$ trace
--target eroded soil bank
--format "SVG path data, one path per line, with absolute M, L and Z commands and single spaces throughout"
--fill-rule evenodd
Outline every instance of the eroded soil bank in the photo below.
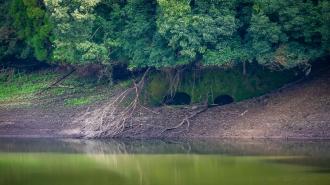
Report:
M 152 111 L 146 109 L 142 109 L 135 114 L 134 120 L 127 125 L 122 133 L 118 137 L 150 138 L 177 137 L 195 138 L 200 137 L 235 138 L 290 138 L 313 139 L 330 139 L 330 74 L 329 72 L 302 81 L 258 98 L 222 106 L 209 108 L 204 112 L 189 120 L 189 127 L 186 123 L 176 129 L 166 130 L 177 125 L 186 117 L 196 110 L 194 106 L 177 108 L 169 107 L 165 107 L 153 108 Z M 47 106 L 17 107 L 13 108 L 0 105 L 0 137 L 82 137 L 81 131 L 85 126 L 76 120 L 88 110 L 96 109 L 101 106 L 101 103 L 87 106 L 73 107 L 66 107 L 60 106 L 55 102 L 50 102 Z

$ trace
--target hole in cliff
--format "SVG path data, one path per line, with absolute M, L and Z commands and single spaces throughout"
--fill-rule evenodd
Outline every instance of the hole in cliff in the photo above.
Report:
M 233 97 L 232 97 L 228 95 L 219 95 L 221 96 L 217 96 L 214 100 L 214 104 L 222 106 L 220 105 L 224 105 L 229 104 L 234 102 L 234 101 Z
M 163 102 L 164 104 L 171 105 L 189 105 L 191 102 L 191 97 L 186 93 L 181 92 L 177 92 L 173 95 L 168 95 L 164 97 Z
M 127 64 L 117 64 L 112 66 L 112 80 L 115 82 L 117 82 L 122 80 L 126 80 L 132 77 L 132 72 L 128 70 L 128 68 Z

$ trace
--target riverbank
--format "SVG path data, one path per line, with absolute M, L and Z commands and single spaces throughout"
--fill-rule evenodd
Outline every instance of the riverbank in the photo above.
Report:
M 224 106 L 215 107 L 211 108 L 190 120 L 190 124 L 183 124 L 180 128 L 174 129 L 164 133 L 161 127 L 166 128 L 171 128 L 182 121 L 186 115 L 191 114 L 189 108 L 183 109 L 161 108 L 157 110 L 161 114 L 157 115 L 153 114 L 151 120 L 144 116 L 137 117 L 133 123 L 140 121 L 140 125 L 135 124 L 134 126 L 123 133 L 123 137 L 157 137 L 161 136 L 170 137 L 186 137 L 190 138 L 199 137 L 243 138 L 284 138 L 307 139 L 330 139 L 330 75 L 327 73 L 320 76 L 315 77 L 281 89 L 261 97 L 248 100 Z
M 244 101 L 223 106 L 209 108 L 205 111 L 188 120 L 189 124 L 185 123 L 180 125 L 183 119 L 197 111 L 199 107 L 193 106 L 171 107 L 159 107 L 150 109 L 141 109 L 137 111 L 132 120 L 118 137 L 143 138 L 155 138 L 174 137 L 197 138 L 205 137 L 224 138 L 282 138 L 313 139 L 330 139 L 330 74 L 326 72 L 321 75 L 314 76 L 310 78 L 260 97 Z M 41 98 L 33 99 L 30 103 L 34 106 L 23 106 L 19 105 L 11 106 L 7 104 L 1 103 L 0 108 L 0 137 L 82 137 L 82 130 L 86 127 L 79 120 L 86 112 L 97 109 L 104 105 L 106 101 L 94 101 L 91 103 L 83 104 L 76 106 L 69 106 L 65 105 L 66 98 L 64 95 L 54 96 L 52 101 L 47 100 L 47 102 Z M 115 92 L 107 91 L 104 87 L 102 94 L 108 93 L 104 100 L 109 97 Z M 76 99 L 79 98 L 79 93 L 73 93 Z M 177 126 L 181 125 L 174 129 L 169 129 Z M 39 101 L 39 103 L 34 103 L 34 101 Z

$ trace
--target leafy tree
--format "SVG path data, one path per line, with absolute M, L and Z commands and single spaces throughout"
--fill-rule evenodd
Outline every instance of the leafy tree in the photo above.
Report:
M 18 28 L 17 30 L 14 26 L 13 23 L 13 18 L 10 13 L 10 9 L 12 1 L 0 1 L 0 61 L 6 61 L 10 58 L 20 58 L 25 59 L 31 56 L 32 55 L 31 48 L 31 47 L 27 45 L 24 39 L 25 38 L 20 38 L 17 33 Z
M 156 7 L 157 5 L 155 0 L 129 0 L 125 1 L 115 0 L 110 1 L 101 1 L 96 9 L 97 19 L 102 28 L 97 37 L 100 37 L 104 39 L 108 47 L 111 51 L 110 60 L 118 60 L 125 63 L 128 63 L 131 68 L 141 68 L 150 65 L 150 57 L 154 46 L 153 42 L 156 29 L 155 22 Z
M 5 47 L 1 46 L 2 53 L 19 52 L 9 48 L 12 42 L 7 39 L 9 34 L 16 34 L 19 40 L 23 40 L 28 47 L 23 47 L 22 53 L 33 53 L 38 60 L 50 60 L 50 55 L 55 61 L 77 65 L 92 63 L 123 63 L 128 64 L 130 68 L 141 68 L 149 66 L 160 68 L 173 68 L 183 65 L 214 66 L 228 68 L 241 63 L 256 61 L 260 64 L 273 69 L 288 69 L 300 66 L 308 66 L 310 61 L 329 54 L 330 5 L 328 0 L 231 0 L 206 0 L 202 1 L 192 0 L 74 0 L 70 1 L 60 0 L 44 0 L 44 4 L 39 0 L 13 0 L 10 6 L 14 29 L 10 29 L 9 19 L 5 14 L 0 15 L 7 21 L 1 21 L 1 34 L 5 36 L 0 41 Z M 53 47 L 50 47 L 49 41 L 51 41 Z
M 322 23 L 321 25 L 320 32 L 322 36 L 322 49 L 325 53 L 329 54 L 330 52 L 330 15 L 330 1 L 321 1 L 320 4 L 321 14 L 322 16 L 318 19 L 320 19 Z
M 14 31 L 10 24 L 12 22 L 8 13 L 9 3 L 9 1 L 0 1 L 0 60 L 9 55 L 13 55 L 11 54 L 15 53 L 15 48 L 17 41 L 17 40 L 15 33 L 15 29 Z
M 164 37 L 170 47 L 175 51 L 177 62 L 176 64 L 187 64 L 201 59 L 203 65 L 217 65 L 221 66 L 231 64 L 238 58 L 240 47 L 240 41 L 236 34 L 238 26 L 235 9 L 237 2 L 235 1 L 215 1 L 211 0 L 207 1 L 198 1 L 194 2 L 185 0 L 177 1 L 173 1 L 159 0 L 160 11 L 160 15 L 157 21 L 158 29 L 159 34 Z
M 153 49 L 153 40 L 155 33 L 155 20 L 156 2 L 153 0 L 127 0 L 122 10 L 123 15 L 121 20 L 125 23 L 119 36 L 121 44 L 122 53 L 124 53 L 129 62 L 130 68 L 139 68 L 149 66 L 151 66 L 150 61 L 150 56 Z
M 32 55 L 38 60 L 48 60 L 50 56 L 50 43 L 49 41 L 51 32 L 53 27 L 49 20 L 49 16 L 46 12 L 43 2 L 38 0 L 12 0 L 10 6 L 10 14 L 12 18 L 13 22 L 12 23 L 18 38 L 25 41 L 26 45 L 21 55 L 22 58 L 26 58 Z
M 100 1 L 98 0 L 76 0 L 70 1 L 48 0 L 44 1 L 52 16 L 52 20 L 56 26 L 54 29 L 54 37 L 53 44 L 54 42 L 53 58 L 54 60 L 66 63 L 79 65 L 89 63 L 100 63 L 108 60 L 109 51 L 108 51 L 103 40 L 99 41 L 95 41 L 94 37 L 99 28 L 96 28 L 97 24 L 95 24 L 96 17 L 94 13 L 94 9 Z
M 327 33 L 324 31 L 325 27 L 329 27 L 329 21 L 326 17 L 329 11 L 327 7 L 327 1 L 314 1 L 308 0 L 304 1 L 284 0 L 277 1 L 265 0 L 254 0 L 253 13 L 249 30 L 250 42 L 257 61 L 261 64 L 271 67 L 288 69 L 300 65 L 308 64 L 308 62 L 326 54 L 327 44 Z

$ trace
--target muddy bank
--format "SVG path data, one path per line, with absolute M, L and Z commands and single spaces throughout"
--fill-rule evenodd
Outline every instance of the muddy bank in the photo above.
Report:
M 210 108 L 197 116 L 189 120 L 189 125 L 186 123 L 176 129 L 166 130 L 177 125 L 186 117 L 196 111 L 196 107 L 183 107 L 179 108 L 167 107 L 153 108 L 152 111 L 146 109 L 142 109 L 136 113 L 133 120 L 127 124 L 123 132 L 117 137 L 146 138 L 180 137 L 193 138 L 207 137 L 228 138 L 289 138 L 312 139 L 330 139 L 330 73 L 324 73 L 324 74 L 304 80 L 298 83 L 261 97 L 245 101 L 224 106 Z M 84 126 L 76 120 L 88 110 L 96 109 L 102 105 L 83 106 L 74 108 L 57 106 L 57 104 L 51 104 L 45 107 L 39 106 L 20 108 L 7 108 L 3 106 L 0 107 L 0 137 L 81 137 L 81 131 Z

